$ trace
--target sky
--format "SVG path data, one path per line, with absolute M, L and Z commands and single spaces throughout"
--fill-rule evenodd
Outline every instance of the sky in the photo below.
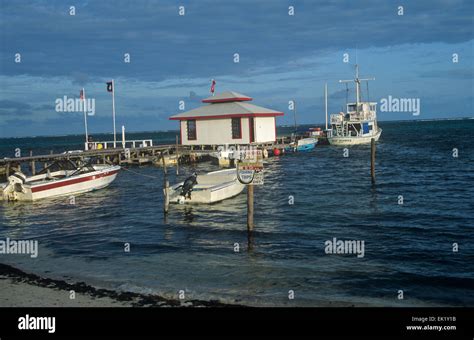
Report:
M 106 90 L 106 82 L 114 78 L 117 131 L 124 124 L 128 131 L 178 130 L 178 122 L 167 119 L 180 111 L 180 101 L 184 102 L 186 111 L 204 104 L 199 101 L 209 96 L 211 79 L 216 79 L 216 92 L 232 90 L 252 97 L 254 104 L 285 112 L 277 121 L 278 125 L 292 124 L 294 118 L 287 102 L 296 101 L 298 124 L 324 123 L 324 83 L 328 84 L 329 113 L 341 112 L 348 98 L 354 100 L 354 84 L 349 84 L 349 92 L 339 79 L 353 79 L 356 62 L 360 67 L 360 76 L 376 78 L 369 82 L 369 90 L 362 84 L 362 98 L 381 103 L 382 99 L 392 98 L 420 100 L 420 114 L 415 117 L 412 112 L 378 111 L 379 121 L 460 117 L 473 117 L 473 61 L 474 1 L 468 0 L 389 1 L 370 0 L 364 1 L 241 0 L 227 1 L 124 1 L 120 0 L 70 1 L 42 1 L 0 0 L 0 137 L 81 134 L 84 130 L 83 112 L 65 112 L 56 110 L 56 100 L 65 97 L 78 99 L 81 88 L 85 88 L 86 98 L 95 99 L 95 114 L 88 117 L 89 133 L 112 132 L 112 96 Z M 125 54 L 129 54 L 130 60 L 126 63 Z M 72 16 L 71 6 L 76 9 Z

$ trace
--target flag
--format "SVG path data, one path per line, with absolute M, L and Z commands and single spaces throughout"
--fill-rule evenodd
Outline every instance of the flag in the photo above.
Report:
M 109 82 L 105 83 L 107 84 L 107 90 L 108 92 L 112 92 L 114 91 L 113 86 L 113 82 Z
M 213 95 L 215 91 L 215 86 L 216 82 L 213 78 L 212 81 L 212 82 L 210 90 L 210 91 Z
M 80 99 L 83 100 L 85 99 L 84 90 L 83 88 L 80 92 Z

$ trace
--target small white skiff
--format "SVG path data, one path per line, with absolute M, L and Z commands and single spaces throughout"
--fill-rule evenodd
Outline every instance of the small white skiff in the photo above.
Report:
M 237 176 L 236 168 L 212 172 L 202 175 L 191 176 L 185 181 L 172 186 L 169 190 L 169 197 L 170 203 L 188 204 L 201 203 L 215 203 L 235 196 L 241 193 L 246 186 L 238 181 Z
M 33 201 L 39 199 L 67 195 L 78 194 L 103 188 L 107 186 L 115 179 L 120 168 L 120 166 L 86 164 L 78 168 L 75 164 L 70 161 L 58 161 L 43 170 L 37 175 L 28 177 L 19 171 L 8 177 L 8 182 L 1 185 L 3 199 L 11 201 Z

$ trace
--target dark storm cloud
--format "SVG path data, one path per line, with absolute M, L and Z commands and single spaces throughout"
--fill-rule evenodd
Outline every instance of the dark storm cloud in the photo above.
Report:
M 32 107 L 28 104 L 16 101 L 10 100 L 0 100 L 0 117 L 11 117 L 26 116 L 31 115 L 33 114 Z
M 472 39 L 472 1 L 422 1 L 418 2 L 398 1 L 331 1 L 316 4 L 310 1 L 295 2 L 295 16 L 288 16 L 288 1 L 181 1 L 176 3 L 151 1 L 107 1 L 77 2 L 75 16 L 69 16 L 69 4 L 62 1 L 37 2 L 23 1 L 2 1 L 0 28 L 2 32 L 1 73 L 6 75 L 25 74 L 45 76 L 70 76 L 75 84 L 83 85 L 90 81 L 89 77 L 106 77 L 127 76 L 145 80 L 157 81 L 171 77 L 197 77 L 236 72 L 236 66 L 232 60 L 234 52 L 240 53 L 240 72 L 254 70 L 269 64 L 278 64 L 323 50 L 344 50 L 374 46 L 392 46 L 406 43 L 463 42 Z M 19 51 L 22 55 L 22 64 L 13 64 L 13 55 Z M 131 53 L 131 64 L 123 63 L 123 53 Z M 179 5 L 186 6 L 186 16 L 178 16 Z M 398 5 L 404 5 L 404 16 L 397 16 Z M 298 69 L 298 65 L 289 63 L 285 69 Z

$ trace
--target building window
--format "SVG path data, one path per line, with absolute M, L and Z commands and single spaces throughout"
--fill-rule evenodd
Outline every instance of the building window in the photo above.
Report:
M 195 140 L 197 139 L 196 124 L 196 120 L 187 120 L 187 139 L 190 140 Z
M 241 118 L 232 118 L 232 138 L 235 139 L 241 139 L 242 137 L 241 122 Z

